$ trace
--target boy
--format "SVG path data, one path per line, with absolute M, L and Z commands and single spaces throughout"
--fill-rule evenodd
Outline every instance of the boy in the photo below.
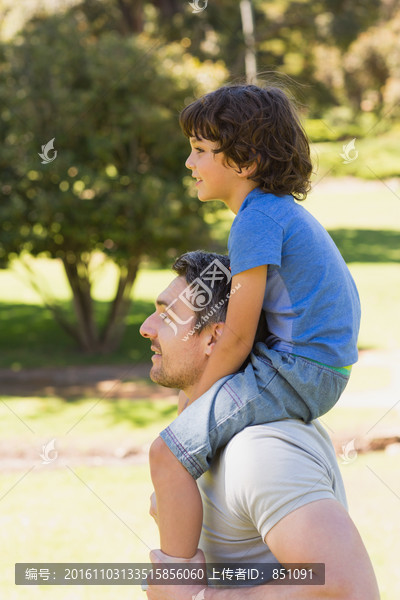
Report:
M 353 280 L 337 248 L 323 227 L 294 200 L 304 200 L 310 188 L 311 162 L 308 142 L 293 106 L 284 92 L 276 88 L 262 88 L 252 85 L 235 85 L 221 88 L 190 104 L 181 112 L 181 125 L 192 146 L 186 164 L 194 176 L 200 201 L 220 199 L 236 214 L 228 241 L 233 288 L 238 290 L 229 300 L 225 329 L 198 384 L 187 402 L 188 406 L 151 446 L 150 465 L 157 503 L 161 550 L 174 557 L 191 558 L 196 552 L 202 521 L 202 504 L 195 480 L 206 471 L 217 450 L 245 426 L 291 418 L 308 422 L 327 412 L 337 401 L 346 386 L 352 365 L 357 359 L 357 340 L 360 318 L 359 297 Z M 268 336 L 251 351 L 261 310 L 265 314 Z M 243 371 L 237 372 L 250 352 L 249 363 Z M 220 386 L 216 382 L 229 375 L 234 375 Z M 167 313 L 161 313 L 160 318 L 169 318 Z

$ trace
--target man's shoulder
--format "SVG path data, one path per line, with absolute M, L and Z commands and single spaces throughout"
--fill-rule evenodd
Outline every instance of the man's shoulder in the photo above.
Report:
M 255 448 L 260 445 L 266 448 L 275 445 L 277 441 L 285 445 L 308 446 L 318 448 L 331 448 L 331 443 L 327 433 L 318 420 L 306 424 L 301 420 L 287 419 L 279 421 L 256 425 L 247 427 L 233 437 L 228 443 L 226 448 L 232 452 L 240 450 L 244 447 L 250 449 Z
M 275 422 L 247 427 L 232 438 L 223 450 L 220 456 L 221 465 L 227 474 L 235 474 L 236 481 L 240 478 L 244 480 L 252 479 L 253 481 L 259 477 L 266 478 L 272 484 L 284 474 L 289 475 L 293 472 L 294 464 L 308 468 L 310 463 L 328 473 L 338 468 L 334 449 L 328 434 L 318 421 L 307 424 L 300 420 L 284 420 Z M 263 464 L 269 465 L 268 471 L 263 472 Z
M 333 447 L 327 434 L 317 420 L 307 425 L 303 421 L 285 420 L 276 422 L 248 427 L 233 437 L 212 462 L 210 470 L 204 475 L 200 484 L 205 495 L 211 498 L 211 504 L 217 507 L 222 514 L 228 514 L 229 528 L 236 527 L 238 523 L 245 528 L 245 535 L 249 537 L 248 532 L 252 527 L 256 529 L 263 540 L 270 529 L 281 519 L 296 509 L 308 503 L 324 499 L 334 499 L 346 506 L 346 498 L 343 484 Z
M 221 455 L 219 467 L 223 476 L 226 498 L 230 507 L 242 514 L 252 515 L 264 540 L 265 532 L 281 518 L 293 510 L 309 502 L 326 498 L 336 499 L 346 506 L 345 492 L 333 446 L 327 433 L 317 420 L 307 425 L 303 421 L 291 420 L 285 420 L 276 422 L 248 427 L 234 437 L 227 445 Z

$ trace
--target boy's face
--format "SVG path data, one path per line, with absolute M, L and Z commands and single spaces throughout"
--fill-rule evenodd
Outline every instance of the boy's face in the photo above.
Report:
M 199 200 L 204 202 L 210 200 L 222 200 L 230 207 L 237 193 L 237 187 L 239 183 L 243 183 L 243 175 L 238 174 L 237 169 L 224 164 L 224 157 L 223 153 L 214 154 L 213 150 L 218 149 L 218 143 L 201 138 L 190 137 L 191 152 L 185 163 L 186 167 L 192 171 L 192 177 L 197 178 L 196 186 Z

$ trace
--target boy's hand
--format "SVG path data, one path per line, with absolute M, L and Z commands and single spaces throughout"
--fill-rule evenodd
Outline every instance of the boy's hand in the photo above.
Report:
M 189 558 L 183 558 L 171 556 L 164 553 L 162 550 L 158 549 L 150 551 L 150 559 L 152 563 L 156 565 L 165 563 L 168 564 L 174 563 L 197 564 L 201 564 L 206 565 L 206 562 L 204 554 L 199 548 L 196 553 L 193 557 Z
M 147 595 L 148 600 L 191 600 L 197 596 L 204 589 L 207 584 L 206 579 L 204 584 L 198 585 L 159 585 L 149 584 Z M 196 554 L 191 559 L 170 556 L 164 553 L 160 550 L 154 550 L 150 552 L 150 560 L 155 565 L 177 563 L 194 564 L 204 565 L 204 572 L 206 572 L 205 565 L 205 558 L 202 550 L 197 550 Z
M 225 376 L 235 374 L 245 361 L 252 349 L 262 309 L 266 286 L 268 268 L 267 264 L 243 271 L 233 276 L 226 318 L 221 336 L 209 356 L 206 367 L 197 383 L 190 394 L 190 404 L 207 391 L 220 379 Z

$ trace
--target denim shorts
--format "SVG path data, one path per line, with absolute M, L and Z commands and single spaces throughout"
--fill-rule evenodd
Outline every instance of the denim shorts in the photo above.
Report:
M 251 354 L 248 364 L 244 370 L 219 380 L 204 394 L 187 407 L 160 435 L 169 448 L 192 476 L 195 480 L 209 469 L 210 463 L 218 448 L 224 445 L 237 433 L 248 426 L 286 419 L 300 419 L 308 423 L 324 414 L 335 405 L 346 386 L 349 377 L 328 367 L 289 353 L 268 349 L 264 343 L 258 343 Z

